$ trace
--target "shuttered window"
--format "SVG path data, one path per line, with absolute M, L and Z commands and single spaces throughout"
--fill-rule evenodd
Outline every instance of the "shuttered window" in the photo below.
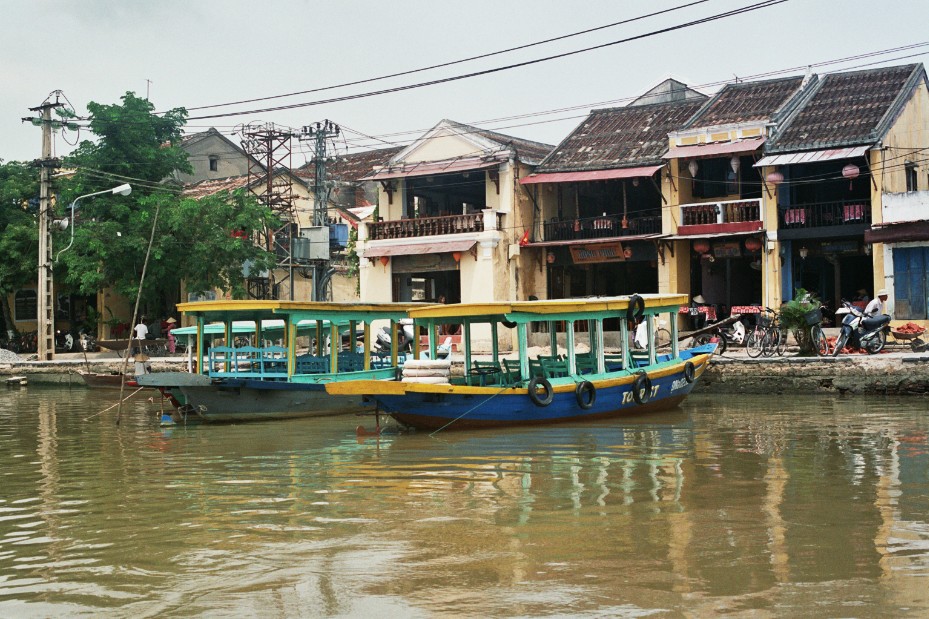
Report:
M 906 320 L 927 319 L 927 305 L 929 305 L 929 247 L 916 247 L 914 248 L 894 248 L 893 252 L 894 274 L 894 318 L 898 320 Z

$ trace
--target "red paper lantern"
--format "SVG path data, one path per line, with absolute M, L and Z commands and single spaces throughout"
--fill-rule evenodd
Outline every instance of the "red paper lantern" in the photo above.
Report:
M 627 246 L 623 250 L 623 254 L 626 259 L 630 259 L 632 257 L 633 253 L 631 248 Z
M 784 179 L 783 173 L 776 171 L 769 173 L 766 177 L 767 182 L 776 185 L 780 184 Z
M 759 251 L 762 246 L 761 240 L 756 237 L 748 237 L 744 243 L 746 250 L 753 252 Z
M 705 240 L 694 240 L 693 243 L 693 248 L 694 252 L 701 254 L 709 253 L 710 249 L 710 245 L 709 241 Z
M 456 263 L 460 261 L 462 256 L 462 252 L 458 251 L 454 251 L 453 253 L 452 251 L 452 256 Z
M 390 260 L 389 256 L 380 256 L 380 263 L 385 267 L 386 267 Z
M 552 264 L 554 263 L 556 258 L 554 253 L 549 252 L 548 254 L 547 252 L 546 260 L 548 264 Z
M 843 167 L 842 172 L 842 176 L 850 180 L 853 180 L 859 176 L 860 171 L 857 165 L 850 163 Z

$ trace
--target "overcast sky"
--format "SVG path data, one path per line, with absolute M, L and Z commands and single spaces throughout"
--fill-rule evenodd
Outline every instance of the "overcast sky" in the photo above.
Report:
M 177 0 L 0 0 L 0 21 L 5 26 L 0 49 L 0 160 L 32 160 L 40 155 L 40 129 L 20 121 L 52 91 L 61 89 L 81 115 L 89 102 L 116 103 L 127 90 L 144 96 L 150 79 L 150 98 L 158 110 L 196 107 L 319 88 L 447 62 L 579 31 L 686 4 L 693 0 L 443 1 Z M 556 145 L 590 109 L 621 105 L 669 76 L 695 86 L 929 41 L 929 0 L 792 0 L 750 13 L 563 58 L 475 78 L 343 102 L 189 122 L 188 133 L 214 126 L 227 133 L 243 122 L 269 122 L 296 127 L 329 118 L 349 129 L 340 149 L 407 143 L 445 117 Z M 627 38 L 751 4 L 758 0 L 709 0 L 701 4 L 637 22 L 486 59 L 357 86 L 247 104 L 189 112 L 191 117 L 305 102 L 411 84 L 497 67 Z M 866 63 L 899 64 L 927 61 L 929 46 L 821 68 L 817 72 L 829 72 Z M 56 155 L 70 151 L 64 135 L 55 137 Z M 304 146 L 295 144 L 294 167 L 305 163 Z M 549 114 L 545 112 L 576 106 L 580 109 Z M 353 131 L 384 140 L 364 139 Z M 525 118 L 486 122 L 521 115 Z

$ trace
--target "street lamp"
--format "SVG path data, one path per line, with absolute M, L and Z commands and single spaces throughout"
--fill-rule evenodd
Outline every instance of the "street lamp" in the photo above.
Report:
M 77 197 L 68 207 L 71 213 L 70 217 L 60 220 L 55 220 L 53 224 L 61 230 L 66 230 L 70 223 L 71 229 L 71 238 L 69 244 L 56 255 L 55 261 L 57 262 L 61 254 L 70 249 L 74 242 L 74 216 L 79 200 L 86 198 L 104 194 L 120 195 L 125 196 L 130 194 L 132 189 L 130 184 L 123 184 L 111 189 L 87 194 Z
M 38 259 L 39 308 L 37 325 L 39 334 L 38 343 L 39 360 L 54 360 L 54 288 L 52 266 L 51 226 L 49 226 L 49 217 L 48 200 L 44 199 L 39 213 L 40 247 Z M 131 185 L 123 184 L 114 188 L 82 195 L 75 199 L 70 205 L 71 213 L 69 218 L 52 222 L 63 231 L 68 225 L 72 226 L 71 242 L 61 253 L 71 247 L 74 241 L 73 220 L 78 201 L 84 198 L 105 194 L 124 195 L 131 193 Z

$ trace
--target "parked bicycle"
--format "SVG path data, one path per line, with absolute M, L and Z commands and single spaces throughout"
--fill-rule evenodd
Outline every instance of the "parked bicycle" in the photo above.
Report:
M 778 311 L 766 306 L 763 311 L 759 314 L 755 325 L 749 333 L 746 339 L 746 347 L 748 356 L 752 358 L 763 356 L 782 355 L 786 347 L 786 332 L 781 330 Z

